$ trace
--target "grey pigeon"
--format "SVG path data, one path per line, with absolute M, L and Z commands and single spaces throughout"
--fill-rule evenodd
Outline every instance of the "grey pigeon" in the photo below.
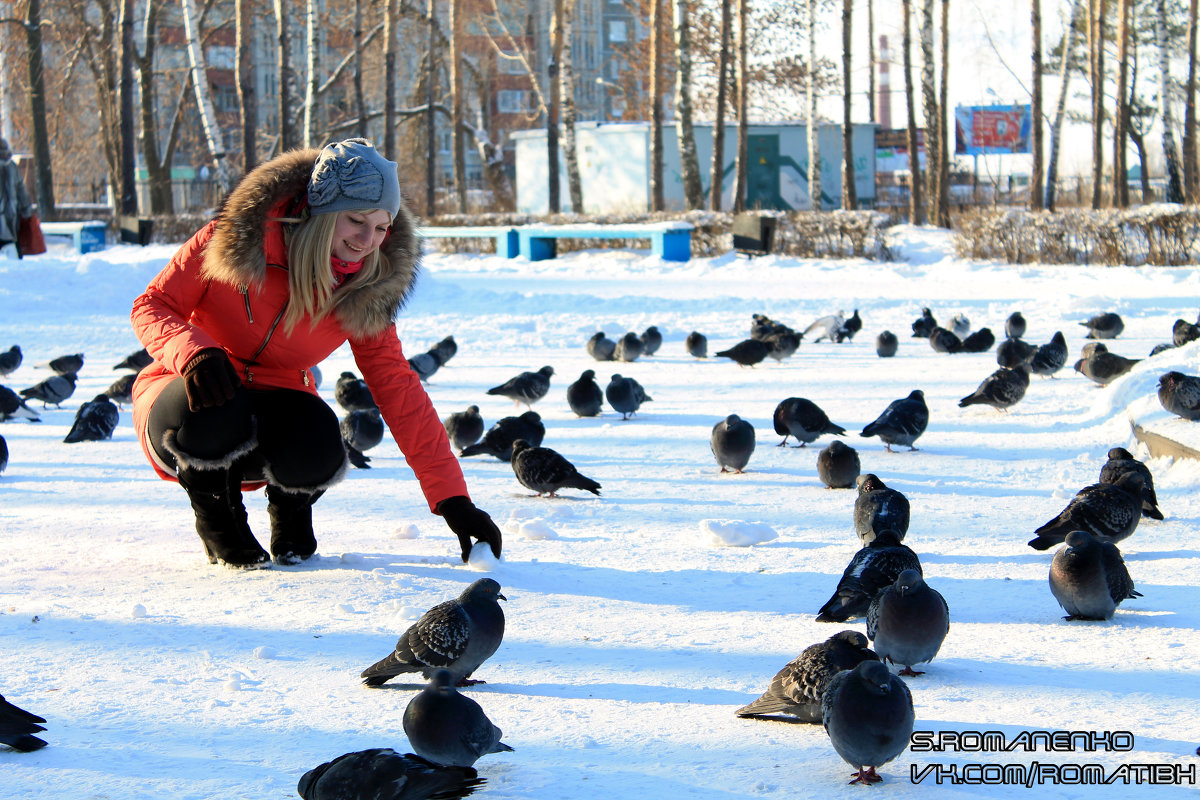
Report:
M 106 389 L 105 393 L 111 400 L 119 405 L 132 404 L 132 390 L 137 377 L 137 373 L 126 373 L 115 381 Z
M 614 351 L 613 360 L 625 362 L 633 362 L 644 353 L 644 345 L 638 335 L 632 332 L 627 332 L 616 342 L 616 346 Z
M 853 517 L 855 532 L 864 546 L 870 544 L 881 531 L 890 530 L 897 535 L 898 540 L 903 540 L 909 526 L 910 518 L 910 504 L 906 496 L 900 491 L 890 488 L 874 473 L 867 473 L 859 477 Z
M 32 734 L 46 730 L 43 724 L 46 720 L 11 703 L 0 694 L 0 743 L 20 752 L 31 752 L 46 746 L 47 742 Z
M 606 338 L 604 332 L 596 332 L 588 341 L 586 347 L 588 353 L 597 361 L 610 361 L 614 359 L 614 356 L 616 344 L 613 340 Z
M 1152 475 L 1147 466 L 1136 458 L 1127 450 L 1121 447 L 1116 447 L 1109 449 L 1107 462 L 1102 466 L 1098 483 L 1115 484 L 1125 473 L 1134 472 L 1141 476 L 1143 482 L 1142 499 L 1142 516 L 1160 521 L 1164 518 L 1157 505 L 1157 499 Z
M 432 349 L 426 352 L 418 354 L 408 360 L 409 367 L 416 373 L 422 382 L 427 382 L 438 370 L 442 365 L 442 361 L 436 349 Z
M 789 332 L 780 332 L 759 340 L 768 345 L 768 356 L 779 362 L 794 355 L 800 344 L 800 338 L 797 334 Z
M 897 533 L 889 530 L 880 530 L 871 542 L 857 551 L 846 568 L 833 595 L 819 610 L 816 621 L 825 622 L 843 622 L 851 618 L 866 615 L 871 601 L 879 590 L 893 583 L 900 573 L 907 568 L 921 571 L 919 559 L 915 552 L 901 543 Z
M 932 314 L 930 309 L 927 307 L 922 309 L 921 315 L 917 320 L 912 323 L 912 336 L 915 338 L 924 338 L 928 339 L 936 326 L 937 328 L 937 322 Z
M 510 461 L 513 443 L 518 439 L 524 439 L 535 446 L 541 444 L 545 434 L 545 428 L 540 415 L 533 411 L 528 411 L 518 416 L 505 417 L 495 423 L 484 435 L 481 441 L 462 448 L 459 456 L 468 457 L 480 454 L 488 454 L 506 462 Z
M 984 327 L 969 334 L 961 341 L 960 352 L 969 353 L 978 353 L 985 352 L 991 348 L 995 343 L 995 337 L 990 328 Z
M 49 404 L 58 406 L 72 395 L 76 386 L 76 375 L 72 373 L 55 374 L 33 386 L 20 390 L 19 394 L 28 399 L 42 400 L 44 409 Z
M 1022 399 L 1029 385 L 1029 371 L 1025 364 L 1019 364 L 1013 368 L 999 368 L 982 381 L 975 391 L 960 400 L 959 407 L 966 407 L 979 404 L 991 406 L 999 410 L 1006 410 Z
M 1093 341 L 1084 344 L 1081 350 L 1081 357 L 1086 359 L 1091 358 L 1098 353 L 1108 352 L 1108 348 L 1104 343 L 1097 341 Z
M 486 782 L 473 768 L 439 765 L 413 754 L 399 754 L 389 748 L 375 748 L 346 754 L 309 770 L 298 780 L 297 793 L 305 800 L 435 800 L 458 800 L 471 794 Z
M 84 361 L 84 357 L 82 353 L 76 353 L 57 357 L 44 364 L 37 365 L 37 368 L 48 368 L 60 375 L 76 375 L 82 368 Z
M 1119 549 L 1111 542 L 1101 541 L 1084 531 L 1073 531 L 1065 537 L 1065 546 L 1056 551 L 1052 560 L 1049 575 L 1049 583 L 1053 596 L 1067 612 L 1067 620 L 1107 620 L 1113 617 L 1117 606 L 1124 600 L 1143 596 L 1135 588 Z
M 1194 340 L 1200 339 L 1200 325 L 1195 324 L 1182 319 L 1177 319 L 1174 323 L 1172 329 L 1172 344 L 1176 347 L 1180 347 Z
M 868 646 L 868 638 L 858 631 L 844 630 L 823 641 L 807 647 L 775 675 L 766 691 L 756 700 L 734 712 L 740 717 L 759 717 L 781 714 L 801 722 L 818 723 L 822 721 L 821 702 L 829 681 L 840 671 L 852 669 L 863 661 L 879 659 Z
M 839 672 L 829 683 L 822 701 L 823 725 L 836 752 L 856 770 L 850 783 L 873 784 L 881 781 L 877 768 L 899 756 L 907 747 L 914 727 L 915 715 L 910 691 L 902 679 L 894 674 L 880 661 L 865 660 L 852 669 Z
M 603 402 L 603 393 L 596 381 L 594 370 L 589 369 L 582 372 L 579 379 L 568 386 L 566 394 L 569 407 L 578 417 L 593 417 L 599 415 Z
M 575 466 L 559 453 L 549 448 L 533 446 L 521 438 L 514 442 L 511 463 L 515 475 L 520 483 L 540 496 L 545 495 L 553 497 L 559 489 L 568 488 L 583 490 L 599 496 L 601 486 L 598 482 L 579 473 Z
M 64 443 L 75 443 L 83 441 L 100 441 L 110 439 L 119 421 L 119 410 L 106 394 L 98 394 L 92 400 L 82 404 L 77 411 L 72 427 L 64 439 Z
M 844 322 L 844 315 L 839 311 L 838 313 L 824 316 L 811 323 L 802 333 L 801 338 L 814 343 L 822 340 L 835 341 Z
M 40 421 L 40 417 L 35 410 L 29 408 L 24 399 L 10 388 L 0 385 L 0 422 L 15 418 L 23 418 L 32 421 Z
M 755 448 L 755 432 L 752 425 L 735 414 L 731 414 L 713 426 L 710 441 L 710 446 L 722 473 L 730 471 L 740 473 L 744 470 Z
M 962 344 L 960 339 L 951 331 L 939 326 L 934 328 L 930 335 L 929 340 L 930 346 L 935 352 L 952 354 L 960 351 Z
M 851 340 L 862 329 L 862 320 L 859 314 L 858 309 L 854 309 L 852 316 L 846 319 L 842 324 L 836 336 L 836 340 L 838 343 Z
M 887 663 L 903 665 L 900 675 L 913 676 L 923 673 L 912 669 L 913 665 L 929 662 L 935 657 L 949 630 L 949 611 L 945 600 L 941 594 L 927 585 L 918 571 L 909 569 L 901 572 L 893 584 L 881 590 L 872 601 L 867 614 L 867 632 L 880 659 Z
M 1063 541 L 1068 533 L 1077 530 L 1084 530 L 1104 541 L 1116 543 L 1130 536 L 1135 530 L 1142 515 L 1143 479 L 1137 472 L 1130 472 L 1120 476 L 1114 484 L 1099 483 L 1090 485 L 1080 490 L 1057 516 L 1036 529 L 1037 536 L 1027 543 L 1036 550 L 1045 550 Z
M 1005 334 L 1007 338 L 1012 338 L 1019 339 L 1024 337 L 1027 327 L 1026 321 L 1020 311 L 1014 311 L 1007 319 L 1005 323 Z
M 742 366 L 754 366 L 766 358 L 770 351 L 770 345 L 760 339 L 746 339 L 725 350 L 716 353 L 716 357 L 726 357 L 731 359 Z
M 1047 377 L 1052 377 L 1065 365 L 1068 354 L 1068 349 L 1065 338 L 1061 331 L 1056 331 L 1050 342 L 1039 346 L 1030 360 L 1029 366 L 1032 373 Z
M 447 434 L 454 448 L 461 452 L 465 448 L 477 442 L 484 433 L 484 423 L 477 405 L 469 405 L 465 411 L 451 413 L 443 422 Z
M 6 469 L 9 459 L 9 452 L 7 442 L 2 435 L 0 438 L 0 474 Z
M 894 357 L 898 349 L 898 339 L 896 335 L 889 330 L 885 330 L 877 335 L 875 344 L 877 355 L 882 358 Z
M 336 401 L 346 412 L 378 407 L 365 381 L 357 377 L 353 372 L 342 372 L 335 384 L 334 395 Z
M 685 338 L 685 347 L 688 353 L 695 358 L 707 358 L 707 337 L 703 334 L 697 331 L 693 331 Z
M 966 315 L 960 312 L 950 319 L 950 330 L 960 339 L 968 334 L 971 329 L 970 320 Z
M 0 376 L 5 376 L 16 370 L 23 361 L 23 355 L 21 349 L 18 345 L 14 345 L 6 351 L 0 353 Z
M 490 578 L 482 578 L 469 585 L 457 598 L 440 603 L 427 611 L 400 636 L 393 652 L 362 672 L 363 683 L 368 686 L 379 686 L 400 674 L 420 672 L 427 679 L 442 668 L 449 673 L 451 681 L 465 686 L 481 682 L 469 680 L 471 674 L 498 649 L 504 636 L 505 616 L 497 601 L 506 599 L 496 581 Z
M 1089 329 L 1086 338 L 1091 339 L 1114 339 L 1124 330 L 1124 323 L 1120 316 L 1113 312 L 1104 312 L 1094 316 L 1085 322 L 1079 324 Z
M 774 431 L 785 438 L 777 446 L 786 446 L 788 436 L 794 436 L 799 442 L 798 446 L 802 447 L 825 434 L 842 435 L 846 432 L 844 428 L 831 422 L 823 410 L 807 398 L 789 397 L 779 403 L 774 410 L 773 417 Z
M 654 400 L 646 394 L 644 388 L 634 379 L 614 373 L 605 389 L 605 397 L 612 408 L 622 414 L 622 419 L 627 419 L 639 409 L 642 403 Z
M 877 419 L 870 423 L 861 431 L 860 436 L 865 437 L 877 436 L 885 443 L 885 447 L 890 453 L 892 444 L 909 446 L 910 450 L 916 450 L 912 443 L 922 435 L 927 426 L 929 415 L 922 390 L 913 390 L 908 396 L 891 402 Z
M 1170 413 L 1188 420 L 1200 419 L 1200 378 L 1183 374 L 1177 371 L 1169 371 L 1160 377 L 1158 387 L 1158 397 L 1163 408 Z
M 1140 359 L 1130 359 L 1110 352 L 1105 348 L 1098 348 L 1077 361 L 1074 365 L 1074 370 L 1102 386 L 1106 385 L 1132 369 Z
M 434 763 L 447 766 L 470 767 L 483 755 L 502 752 L 510 752 L 514 749 L 501 741 L 502 731 L 490 721 L 478 703 L 460 694 L 455 687 L 453 677 L 448 670 L 437 670 L 426 687 L 409 701 L 403 716 L 403 729 L 416 754 Z
M 487 390 L 487 394 L 507 397 L 517 404 L 523 403 L 530 407 L 535 402 L 541 399 L 548 393 L 550 386 L 550 379 L 554 373 L 552 366 L 544 366 L 535 372 L 522 372 L 500 385 Z
M 996 352 L 996 360 L 1000 367 L 1012 368 L 1019 364 L 1028 364 L 1037 352 L 1037 346 L 1019 339 L 1009 337 L 998 346 Z
M 750 330 L 750 338 L 755 339 L 764 340 L 781 333 L 790 333 L 799 335 L 791 327 L 776 321 L 763 314 L 753 314 Z
M 153 358 L 148 352 L 146 348 L 142 348 L 141 350 L 131 353 L 112 368 L 116 370 L 126 369 L 138 372 L 153 363 Z
M 861 471 L 860 461 L 857 451 L 839 440 L 835 440 L 819 452 L 816 462 L 817 475 L 827 488 L 836 489 L 844 489 L 853 487 Z
M 432 347 L 429 353 L 435 353 L 438 357 L 440 364 L 444 366 L 447 363 L 457 354 L 458 347 L 452 335 L 445 337 Z
M 383 439 L 385 428 L 379 408 L 368 408 L 349 412 L 341 420 L 339 426 L 342 439 L 346 447 L 350 463 L 357 468 L 369 468 L 370 458 L 365 455 L 366 451 L 378 445 Z
M 647 356 L 653 355 L 661 347 L 662 341 L 662 334 L 656 326 L 651 325 L 639 337 L 643 345 L 643 354 Z

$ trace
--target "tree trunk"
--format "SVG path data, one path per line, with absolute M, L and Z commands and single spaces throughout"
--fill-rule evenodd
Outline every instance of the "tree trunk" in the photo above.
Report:
M 817 5 L 816 0 L 807 0 L 807 38 L 808 42 L 806 91 L 807 109 L 807 121 L 806 126 L 808 150 L 808 185 L 811 211 L 821 211 L 822 186 L 817 105 L 817 82 L 816 13 Z
M 1031 119 L 1031 140 L 1032 156 L 1029 201 L 1031 210 L 1038 211 L 1043 208 L 1043 132 L 1042 57 L 1041 0 L 1031 0 L 1031 24 L 1032 46 L 1031 58 L 1032 78 Z
M 951 156 L 951 145 L 948 135 L 948 119 L 950 112 L 948 104 L 949 37 L 949 0 L 941 0 L 941 73 L 939 95 L 938 124 L 939 154 L 939 171 L 937 205 L 937 223 L 939 227 L 950 228 L 949 181 L 949 167 Z
M 32 126 L 36 176 L 36 192 L 39 216 L 48 220 L 54 220 L 57 214 L 54 195 L 53 176 L 46 111 L 46 100 L 44 80 L 40 0 L 28 0 L 26 19 L 24 26 L 27 46 L 27 65 L 30 90 L 29 103 Z
M 248 173 L 257 165 L 257 144 L 256 137 L 258 112 L 255 82 L 255 63 L 251 55 L 252 40 L 255 22 L 257 18 L 256 0 L 235 0 L 236 26 L 236 45 L 235 68 L 238 98 L 242 130 L 243 174 Z
M 920 36 L 922 56 L 922 69 L 921 78 L 925 127 L 925 144 L 927 157 L 926 184 L 928 199 L 928 210 L 927 219 L 934 225 L 940 224 L 938 212 L 939 185 L 941 172 L 942 145 L 939 135 L 939 119 L 938 96 L 935 80 L 934 28 L 934 0 L 923 0 Z
M 703 208 L 704 195 L 695 141 L 692 106 L 692 71 L 691 26 L 689 0 L 674 0 L 675 9 L 674 28 L 677 60 L 676 81 L 676 121 L 681 163 L 681 178 L 687 209 Z
M 1071 54 L 1075 48 L 1078 25 L 1085 0 L 1072 0 L 1070 17 L 1062 38 L 1062 58 L 1059 68 L 1059 92 L 1054 119 L 1051 128 L 1049 155 L 1046 173 L 1046 195 L 1045 208 L 1050 211 L 1055 211 L 1056 201 L 1058 156 L 1060 151 L 1061 134 L 1065 116 L 1065 109 L 1071 72 L 1069 68 Z
M 1160 94 L 1161 113 L 1163 122 L 1163 149 L 1167 181 L 1166 202 L 1179 203 L 1183 202 L 1183 185 L 1178 152 L 1174 135 L 1176 125 L 1173 108 L 1168 47 L 1166 0 L 1156 0 L 1156 37 L 1159 50 Z
M 747 25 L 748 21 L 750 0 L 737 0 L 738 6 L 737 61 L 737 117 L 738 121 L 737 138 L 737 154 L 735 172 L 735 187 L 733 201 L 733 210 L 739 212 L 746 210 L 746 195 L 748 162 L 748 122 L 747 118 L 748 73 L 747 59 L 748 45 Z
M 562 45 L 561 23 L 562 9 L 564 0 L 554 0 L 554 7 L 550 27 L 551 49 L 551 58 L 548 70 L 550 100 L 547 116 L 548 178 L 548 205 L 550 214 L 559 214 L 561 208 L 559 166 L 559 150 L 558 141 L 561 100 L 561 90 L 558 74 Z
M 362 78 L 362 55 L 363 49 L 362 4 L 363 0 L 354 0 L 353 11 L 353 89 L 354 109 L 357 122 L 355 132 L 358 137 L 366 138 L 368 133 L 367 128 L 367 115 Z M 384 11 L 386 15 L 386 6 Z
M 1095 210 L 1101 209 L 1103 193 L 1103 165 L 1104 77 L 1104 52 L 1105 0 L 1089 0 L 1089 32 L 1090 72 L 1092 99 L 1092 145 L 1093 149 L 1091 206 Z
M 843 63 L 843 121 L 842 128 L 843 150 L 842 189 L 842 209 L 853 210 L 857 208 L 857 197 L 855 180 L 852 118 L 851 117 L 851 41 L 853 0 L 843 0 L 842 23 Z
M 576 139 L 576 122 L 575 85 L 572 56 L 573 50 L 575 3 L 567 2 L 562 5 L 562 18 L 561 29 L 562 45 L 559 72 L 561 104 L 564 139 L 564 163 L 567 175 L 568 188 L 573 214 L 584 214 L 581 179 L 579 169 Z
M 1200 175 L 1197 163 L 1195 94 L 1196 90 L 1197 48 L 1197 14 L 1200 0 L 1190 0 L 1188 15 L 1187 49 L 1188 53 L 1188 73 L 1184 91 L 1185 97 L 1183 147 L 1182 152 L 1185 202 L 1194 204 L 1200 201 Z
M 720 211 L 722 207 L 724 164 L 725 124 L 728 79 L 729 75 L 729 49 L 732 20 L 732 0 L 720 0 L 721 10 L 720 51 L 718 57 L 716 106 L 713 133 L 713 149 L 710 173 L 709 208 L 714 211 Z
M 1114 113 L 1113 158 L 1113 178 L 1112 201 L 1113 206 L 1121 209 L 1129 207 L 1128 176 L 1126 152 L 1129 124 L 1129 28 L 1131 0 L 1119 0 L 1117 29 L 1118 49 L 1118 71 L 1117 90 Z
M 870 122 L 877 122 L 876 99 L 876 58 L 874 17 L 873 6 L 874 0 L 867 0 L 868 54 L 868 118 Z
M 306 0 L 306 60 L 307 70 L 304 109 L 304 134 L 303 141 L 305 147 L 319 147 L 321 143 L 318 136 L 318 91 L 320 80 L 320 0 Z
M 428 0 L 427 58 L 425 131 L 426 135 L 426 195 L 425 214 L 427 218 L 434 218 L 437 213 L 436 193 L 437 177 L 437 143 L 434 106 L 437 78 L 436 0 Z
M 919 153 L 919 141 L 915 113 L 911 34 L 912 0 L 902 0 L 903 27 L 902 44 L 907 122 L 908 155 L 910 178 L 910 201 L 909 218 L 912 225 L 920 225 L 924 220 L 921 186 L 922 182 Z
M 133 0 L 120 0 L 118 15 L 120 34 L 119 62 L 118 103 L 121 179 L 119 210 L 121 214 L 136 215 L 138 211 L 136 184 L 135 136 L 134 115 L 134 77 L 133 73 L 134 55 L 134 37 Z
M 664 210 L 663 175 L 662 93 L 661 8 L 663 0 L 650 0 L 649 25 L 650 47 L 649 63 L 650 75 L 649 101 L 650 105 L 650 181 L 651 211 L 658 212 Z
M 463 86 L 462 47 L 465 23 L 461 0 L 450 0 L 450 39 L 449 66 L 451 90 L 451 101 L 452 153 L 454 184 L 457 214 L 467 214 L 467 178 L 465 160 L 465 144 L 463 132 Z
M 139 110 L 141 125 L 141 145 L 142 157 L 147 174 L 147 183 L 150 214 L 174 214 L 170 164 L 174 142 L 169 138 L 161 156 L 159 149 L 159 127 L 157 117 L 156 75 L 153 68 L 158 32 L 157 28 L 158 14 L 162 3 L 158 0 L 151 0 L 147 3 L 143 25 L 141 54 L 135 53 L 135 63 L 141 88 Z
M 284 152 L 295 149 L 298 143 L 293 124 L 291 107 L 292 103 L 292 88 L 294 77 L 290 60 L 291 40 L 287 18 L 288 0 L 274 0 L 274 8 L 276 19 L 278 94 L 279 143 L 278 150 Z
M 232 188 L 233 178 L 227 160 L 222 135 L 211 99 L 198 19 L 196 15 L 193 0 L 181 0 L 190 70 L 192 74 L 192 83 L 209 152 L 213 160 L 216 179 L 223 195 Z
M 383 155 L 390 160 L 397 161 L 395 128 L 396 126 L 396 65 L 397 33 L 395 25 L 397 14 L 397 0 L 383 0 L 384 26 L 384 87 L 383 110 Z

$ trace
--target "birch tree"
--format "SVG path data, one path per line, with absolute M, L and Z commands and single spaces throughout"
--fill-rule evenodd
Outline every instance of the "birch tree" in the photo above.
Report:
M 294 75 L 291 65 L 291 39 L 287 16 L 288 0 L 274 0 L 274 8 L 276 23 L 278 89 L 277 108 L 279 136 L 276 150 L 281 152 L 291 150 L 297 147 L 298 143 L 292 120 L 292 89 L 294 82 Z
M 720 0 L 720 10 L 721 16 L 719 36 L 719 52 L 717 62 L 717 93 L 713 132 L 713 149 L 710 173 L 709 208 L 714 211 L 720 211 L 722 206 L 724 168 L 725 121 L 729 70 L 730 37 L 732 22 L 732 0 Z
M 1059 68 L 1059 92 L 1054 120 L 1051 126 L 1049 155 L 1046 173 L 1046 195 L 1045 208 L 1050 211 L 1055 211 L 1057 185 L 1058 163 L 1068 90 L 1071 73 L 1071 60 L 1077 45 L 1079 25 L 1083 18 L 1086 0 L 1072 0 L 1067 21 L 1060 45 L 1062 58 Z
M 808 186 L 811 211 L 821 211 L 821 174 L 818 117 L 817 110 L 817 79 L 816 18 L 817 0 L 807 0 L 807 26 L 808 61 L 806 95 L 807 101 L 807 121 L 806 125 L 808 150 Z
M 1129 119 L 1129 31 L 1131 0 L 1118 0 L 1117 40 L 1118 50 L 1118 67 L 1117 90 L 1114 112 L 1112 205 L 1118 208 L 1127 208 L 1129 204 L 1127 159 L 1126 154 Z
M 1037 211 L 1043 209 L 1043 151 L 1042 130 L 1043 122 L 1041 0 L 1031 0 L 1031 35 L 1032 41 L 1031 56 L 1032 90 L 1031 94 L 1032 156 L 1029 200 L 1031 210 Z
M 397 34 L 395 25 L 397 17 L 397 0 L 383 0 L 384 71 L 383 126 L 383 153 L 385 158 L 396 161 L 396 64 Z
M 694 133 L 692 105 L 692 66 L 690 0 L 674 0 L 674 33 L 676 53 L 676 90 L 675 97 L 677 132 L 681 162 L 681 178 L 687 209 L 697 209 L 703 207 L 704 199 Z
M 842 196 L 842 209 L 852 210 L 857 208 L 857 199 L 854 169 L 853 133 L 851 113 L 851 35 L 853 0 L 843 0 L 842 23 L 843 65 L 843 114 L 842 133 L 843 143 Z
M 1190 0 L 1188 14 L 1187 37 L 1187 58 L 1188 62 L 1187 77 L 1184 92 L 1184 127 L 1182 152 L 1185 202 L 1196 203 L 1200 198 L 1200 178 L 1198 174 L 1196 138 L 1196 114 L 1195 103 L 1197 56 L 1197 15 L 1200 0 Z
M 203 49 L 198 17 L 195 8 L 194 0 L 181 0 L 189 67 L 192 75 L 191 81 L 207 146 L 213 162 L 217 182 L 223 193 L 229 191 L 233 184 L 233 175 L 228 163 L 222 135 L 211 99 L 207 77 L 207 67 Z
M 243 159 L 243 173 L 249 173 L 257 164 L 257 130 L 258 108 L 255 84 L 255 66 L 251 55 L 252 39 L 257 12 L 255 0 L 235 0 L 236 38 L 235 71 L 241 123 L 241 132 Z M 154 0 L 147 5 L 155 5 Z
M 738 0 L 737 62 L 737 154 L 735 172 L 735 186 L 733 202 L 733 210 L 739 212 L 744 211 L 746 207 L 746 191 L 748 164 L 748 104 L 747 99 L 749 87 L 747 62 L 748 46 L 748 36 L 747 29 L 750 0 Z
M 133 74 L 134 52 L 134 37 L 133 0 L 120 0 L 118 10 L 119 37 L 118 122 L 118 139 L 120 147 L 120 188 L 119 211 L 125 215 L 136 215 L 138 211 L 136 184 L 134 125 L 134 78 Z
M 943 144 L 940 140 L 939 106 L 935 78 L 934 29 L 934 0 L 923 0 L 920 33 L 922 57 L 921 81 L 925 124 L 925 145 L 927 157 L 926 186 L 928 197 L 928 219 L 933 224 L 939 224 L 938 201 L 940 194 L 941 163 Z
M 467 213 L 467 180 L 465 158 L 463 124 L 463 107 L 462 46 L 465 24 L 461 0 L 450 0 L 450 37 L 449 64 L 451 91 L 452 160 L 457 212 L 461 214 Z
M 307 72 L 305 84 L 304 117 L 304 131 L 303 142 L 305 147 L 311 148 L 320 146 L 318 131 L 318 94 L 320 74 L 320 10 L 321 0 L 306 0 L 305 10 L 306 48 L 306 62 Z
M 939 146 L 939 154 L 936 208 L 936 224 L 940 227 L 949 228 L 951 224 L 949 210 L 949 184 L 950 142 L 948 136 L 948 120 L 949 116 L 948 95 L 949 49 L 950 34 L 949 27 L 949 0 L 941 0 L 941 28 L 940 57 L 941 69 L 938 110 L 937 131 Z
M 1093 209 L 1101 208 L 1102 200 L 1104 157 L 1103 151 L 1104 91 L 1105 0 L 1089 0 L 1089 37 L 1090 71 L 1092 106 L 1092 192 L 1091 205 Z
M 919 153 L 919 141 L 915 113 L 911 34 L 912 0 L 902 0 L 903 27 L 902 44 L 905 96 L 907 119 L 908 156 L 910 177 L 910 200 L 909 217 L 911 224 L 918 225 L 924 221 L 924 208 L 921 189 L 922 182 Z
M 661 8 L 663 0 L 650 0 L 649 23 L 650 49 L 650 86 L 649 91 L 650 115 L 650 180 L 651 210 L 658 212 L 664 210 L 663 170 L 662 97 Z
M 1163 150 L 1167 180 L 1166 201 L 1178 204 L 1183 201 L 1182 177 L 1174 134 L 1176 125 L 1173 107 L 1168 43 L 1167 6 L 1166 0 L 1156 0 L 1156 39 L 1159 52 L 1160 92 L 1160 104 L 1163 123 Z
M 584 214 L 583 201 L 576 142 L 576 125 L 577 113 L 575 99 L 575 82 L 572 58 L 574 31 L 574 17 L 575 3 L 569 0 L 561 4 L 562 18 L 560 34 L 562 38 L 561 57 L 559 68 L 560 91 L 564 140 L 564 162 L 567 174 L 568 188 L 573 213 Z

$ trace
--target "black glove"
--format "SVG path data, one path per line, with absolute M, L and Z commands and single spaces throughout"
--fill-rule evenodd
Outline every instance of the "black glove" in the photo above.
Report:
M 450 529 L 456 534 L 460 542 L 462 559 L 464 563 L 468 561 L 473 544 L 473 538 L 488 544 L 496 558 L 500 558 L 502 546 L 501 531 L 486 512 L 476 507 L 467 496 L 454 496 L 441 501 L 436 506 L 437 513 L 441 515 Z
M 208 348 L 203 350 L 184 367 L 182 374 L 186 394 L 190 410 L 194 412 L 207 408 L 222 405 L 233 398 L 240 381 L 233 365 L 224 350 L 217 348 Z

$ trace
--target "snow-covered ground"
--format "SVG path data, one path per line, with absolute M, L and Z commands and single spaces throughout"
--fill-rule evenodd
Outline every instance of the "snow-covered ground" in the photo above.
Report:
M 501 650 L 475 674 L 488 683 L 468 691 L 500 727 L 516 752 L 483 757 L 481 798 L 822 798 L 876 790 L 897 796 L 1194 797 L 1200 726 L 1199 463 L 1150 459 L 1165 522 L 1145 521 L 1121 547 L 1142 598 L 1123 603 L 1112 622 L 1066 622 L 1046 583 L 1050 557 L 1025 546 L 1033 531 L 1097 476 L 1110 446 L 1132 446 L 1130 416 L 1187 441 L 1193 424 L 1165 416 L 1153 395 L 1158 375 L 1170 368 L 1200 374 L 1200 343 L 1159 355 L 1106 389 L 1073 372 L 1088 316 L 1112 309 L 1127 322 L 1112 351 L 1141 358 L 1200 308 L 1200 268 L 1138 269 L 992 264 L 956 260 L 945 234 L 901 227 L 897 263 L 722 257 L 672 265 L 639 252 L 588 251 L 545 262 L 431 254 L 418 290 L 398 323 L 410 355 L 453 333 L 460 350 L 427 389 L 442 417 L 476 403 L 489 426 L 515 407 L 484 391 L 521 371 L 555 367 L 550 394 L 535 406 L 548 427 L 545 442 L 603 485 L 602 497 L 568 490 L 559 498 L 536 498 L 517 483 L 509 465 L 485 456 L 462 460 L 473 497 L 507 532 L 503 561 L 460 564 L 455 538 L 425 507 L 416 482 L 390 438 L 314 508 L 321 556 L 300 566 L 243 573 L 206 564 L 184 492 L 155 478 L 133 437 L 127 409 L 111 442 L 63 444 L 76 408 L 119 377 L 110 367 L 139 346 L 127 322 L 131 301 L 172 254 L 171 246 L 115 247 L 79 258 L 55 242 L 47 255 L 0 263 L 0 349 L 20 343 L 26 360 L 3 384 L 18 390 L 48 375 L 33 366 L 68 352 L 87 358 L 74 396 L 35 423 L 0 424 L 12 456 L 0 480 L 0 694 L 47 719 L 49 747 L 32 754 L 0 751 L 0 796 L 16 798 L 287 798 L 307 769 L 345 752 L 380 746 L 409 750 L 400 722 L 414 685 L 365 689 L 358 678 L 422 612 L 487 572 L 504 587 L 508 628 Z M 1094 751 L 906 752 L 882 769 L 883 787 L 842 789 L 850 773 L 821 728 L 735 718 L 799 650 L 845 627 L 813 621 L 858 545 L 851 524 L 854 491 L 825 489 L 814 463 L 828 436 L 805 448 L 777 448 L 771 411 L 789 395 L 810 398 L 846 429 L 863 465 L 912 501 L 909 543 L 952 611 L 950 636 L 923 676 L 909 679 L 920 732 L 997 732 L 1018 743 L 1032 731 L 1131 732 Z M 909 336 L 911 322 L 927 304 L 941 321 L 959 312 L 999 333 L 1012 310 L 1023 311 L 1033 343 L 1063 330 L 1072 355 L 1057 379 L 1034 378 L 1024 400 L 1006 413 L 956 404 L 996 367 L 995 353 L 948 356 Z M 791 360 L 745 368 L 711 354 L 746 337 L 754 312 L 802 329 L 821 315 L 858 308 L 865 327 L 851 343 L 803 343 Z M 636 417 L 575 418 L 566 405 L 565 388 L 586 369 L 634 376 L 653 398 Z M 890 452 L 857 434 L 887 403 L 923 388 L 932 418 L 917 452 Z M 754 423 L 758 446 L 744 474 L 720 474 L 708 446 L 711 426 L 732 412 Z M 947 777 L 1015 780 L 972 765 L 1098 764 L 1114 786 L 1064 786 L 1073 770 L 1039 771 L 1029 787 L 951 785 Z M 660 352 L 630 364 L 597 364 L 583 349 L 591 333 L 640 332 L 653 323 L 666 335 Z M 333 376 L 356 367 L 345 347 L 324 363 L 322 394 L 332 403 Z M 872 340 L 886 327 L 901 337 L 896 358 L 878 359 Z M 709 359 L 689 358 L 682 341 L 694 329 L 709 336 Z M 252 527 L 266 539 L 265 499 L 248 497 Z

